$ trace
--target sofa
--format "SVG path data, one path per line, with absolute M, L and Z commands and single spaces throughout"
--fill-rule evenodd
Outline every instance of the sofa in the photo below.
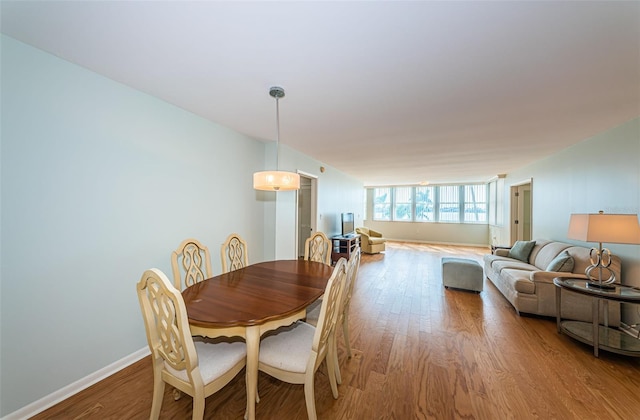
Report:
M 561 242 L 548 240 L 538 240 L 527 243 L 517 241 L 513 248 L 497 248 L 494 252 L 483 257 L 485 275 L 513 306 L 518 314 L 522 313 L 552 317 L 556 317 L 556 286 L 552 283 L 555 277 L 568 276 L 576 278 L 586 278 L 585 270 L 590 264 L 590 248 L 583 247 Z M 592 298 L 562 289 L 561 301 L 562 318 L 592 322 Z M 609 301 L 608 306 L 608 321 L 610 326 L 620 326 L 620 303 Z M 620 278 L 621 262 L 618 257 L 612 256 L 611 268 L 618 280 Z M 604 319 L 603 310 L 601 306 L 600 321 Z M 523 245 L 531 249 L 523 249 Z
M 385 250 L 386 244 L 385 246 L 386 240 L 381 233 L 369 228 L 363 227 L 356 228 L 356 233 L 361 236 L 361 246 L 362 252 L 369 254 L 374 254 L 379 253 Z

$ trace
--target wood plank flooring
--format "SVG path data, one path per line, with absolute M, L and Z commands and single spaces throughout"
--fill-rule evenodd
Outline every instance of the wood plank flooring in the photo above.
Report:
M 350 322 L 353 358 L 347 359 L 340 333 L 340 361 L 343 381 L 338 400 L 333 400 L 324 364 L 319 370 L 315 380 L 317 413 L 321 419 L 640 419 L 640 358 L 632 358 L 601 351 L 599 359 L 594 357 L 591 348 L 556 332 L 555 319 L 518 316 L 510 304 L 487 279 L 482 294 L 444 289 L 442 285 L 440 257 L 455 256 L 480 260 L 488 249 L 388 242 L 385 254 L 363 256 L 352 303 Z M 147 419 L 150 413 L 152 389 L 152 368 L 148 357 L 38 415 L 33 419 Z M 303 386 L 286 384 L 260 373 L 259 378 L 260 403 L 256 407 L 257 419 L 306 419 Z M 245 407 L 245 379 L 242 371 L 229 385 L 206 400 L 205 419 L 243 419 Z M 191 398 L 184 396 L 176 402 L 172 399 L 171 388 L 167 386 L 161 414 L 163 419 L 186 419 L 191 417 Z

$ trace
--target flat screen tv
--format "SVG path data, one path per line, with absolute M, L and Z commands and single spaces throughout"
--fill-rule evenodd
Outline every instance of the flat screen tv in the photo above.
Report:
M 343 236 L 350 236 L 355 234 L 354 217 L 353 213 L 342 213 L 341 217 L 342 235 Z

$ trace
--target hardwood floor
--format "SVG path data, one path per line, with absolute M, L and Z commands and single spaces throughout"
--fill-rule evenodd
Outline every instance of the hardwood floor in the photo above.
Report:
M 591 348 L 556 332 L 555 319 L 518 316 L 507 300 L 486 280 L 482 294 L 443 289 L 441 278 L 440 257 L 455 256 L 480 260 L 487 249 L 388 242 L 386 254 L 363 256 L 352 303 L 350 323 L 353 357 L 347 360 L 340 333 L 340 361 L 343 381 L 338 400 L 333 400 L 324 365 L 320 368 L 315 380 L 317 413 L 321 419 L 640 419 L 640 359 L 621 356 L 603 351 L 595 359 Z M 151 362 L 148 357 L 40 414 L 33 419 L 147 419 L 150 413 L 152 389 Z M 256 407 L 257 419 L 307 419 L 302 385 L 287 385 L 260 372 L 258 385 L 261 401 Z M 206 400 L 205 418 L 242 419 L 245 407 L 245 379 L 242 371 L 229 385 Z M 166 387 L 161 419 L 186 419 L 191 417 L 191 398 L 184 396 L 175 402 L 170 387 Z

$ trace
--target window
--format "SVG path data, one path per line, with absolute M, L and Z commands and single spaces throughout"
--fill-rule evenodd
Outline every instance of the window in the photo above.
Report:
M 409 221 L 413 220 L 412 209 L 412 195 L 413 187 L 395 187 L 394 190 L 394 221 Z
M 479 223 L 487 223 L 487 190 L 486 185 L 464 185 L 464 222 Z
M 439 203 L 438 208 L 438 221 L 445 222 L 460 222 L 460 186 L 438 186 L 438 199 Z
M 425 186 L 421 187 L 415 187 L 415 221 L 435 221 L 434 207 L 434 203 L 435 199 L 434 194 L 434 187 L 430 186 Z
M 374 188 L 373 201 L 374 205 L 373 208 L 373 220 L 386 221 L 391 221 L 391 188 Z
M 475 223 L 486 224 L 490 221 L 489 216 L 499 219 L 499 210 L 494 209 L 494 203 L 489 204 L 489 190 L 494 191 L 495 185 L 489 184 L 468 184 L 466 185 L 445 185 L 372 188 L 373 212 L 373 220 L 380 221 L 400 221 L 462 223 Z

